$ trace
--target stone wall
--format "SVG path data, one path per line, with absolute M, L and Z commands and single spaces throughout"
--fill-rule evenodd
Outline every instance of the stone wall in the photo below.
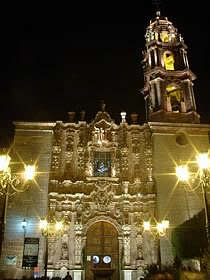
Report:
M 159 219 L 168 219 L 172 228 L 183 223 L 185 221 L 190 219 L 200 211 L 203 207 L 203 201 L 201 192 L 201 188 L 198 187 L 196 191 L 192 191 L 192 184 L 198 186 L 198 181 L 188 185 L 178 182 L 176 175 L 176 165 L 189 163 L 191 172 L 195 171 L 196 166 L 194 161 L 197 152 L 207 152 L 209 148 L 209 144 L 208 133 L 210 126 L 204 125 L 193 125 L 173 124 L 150 123 L 150 127 L 152 131 L 153 151 L 153 174 L 157 190 L 157 210 Z M 173 258 L 172 253 L 173 248 L 170 239 L 170 233 L 168 238 L 161 238 L 161 250 L 163 263 L 171 262 Z
M 39 265 L 43 264 L 43 250 L 44 242 L 40 235 L 39 227 L 38 226 L 40 217 L 44 216 L 46 214 L 48 202 L 48 192 L 49 170 L 51 159 L 51 148 L 52 132 L 51 128 L 54 124 L 45 124 L 33 123 L 33 125 L 29 123 L 16 123 L 16 131 L 14 140 L 14 144 L 11 155 L 12 159 L 11 165 L 15 166 L 16 163 L 22 161 L 28 164 L 35 162 L 37 167 L 37 175 L 35 180 L 27 191 L 23 193 L 18 193 L 9 199 L 7 211 L 7 221 L 1 261 L 1 271 L 4 275 L 4 277 L 10 277 L 19 278 L 26 273 L 22 269 L 22 262 L 24 238 L 24 232 L 21 223 L 25 217 L 27 222 L 26 237 L 31 237 L 40 238 L 39 253 Z M 14 265 L 5 266 L 5 256 L 16 256 L 16 269 Z

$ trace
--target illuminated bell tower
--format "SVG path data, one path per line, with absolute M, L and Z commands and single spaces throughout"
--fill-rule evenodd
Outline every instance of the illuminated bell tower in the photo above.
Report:
M 171 22 L 165 17 L 160 16 L 160 12 L 158 11 L 154 20 L 151 20 L 149 25 L 147 28 L 145 37 L 146 39 L 146 48 L 143 53 L 144 83 L 143 93 L 146 103 L 148 121 L 185 123 L 200 123 L 200 117 L 197 113 L 193 90 L 193 81 L 196 77 L 189 68 L 187 53 L 187 47 L 185 44 L 183 39 Z

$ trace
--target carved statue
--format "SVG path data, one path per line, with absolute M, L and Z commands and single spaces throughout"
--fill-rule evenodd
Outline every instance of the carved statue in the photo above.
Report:
M 63 260 L 67 260 L 69 259 L 69 255 L 68 240 L 68 235 L 66 234 L 64 234 L 62 238 L 61 249 L 61 258 L 59 259 Z

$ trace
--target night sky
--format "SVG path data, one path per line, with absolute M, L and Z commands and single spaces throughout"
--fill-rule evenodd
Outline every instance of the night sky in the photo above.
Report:
M 100 108 L 101 99 L 106 103 L 106 109 L 117 123 L 120 119 L 120 112 L 124 109 L 127 113 L 129 122 L 129 113 L 138 112 L 140 122 L 144 121 L 145 117 L 144 100 L 139 91 L 143 88 L 143 74 L 141 65 L 142 53 L 145 44 L 144 37 L 145 31 L 150 19 L 155 16 L 155 10 L 150 1 L 143 1 L 138 3 L 139 7 L 135 16 L 128 11 L 129 17 L 115 18 L 114 22 L 139 22 L 137 23 L 86 23 L 95 19 L 90 16 L 81 21 L 78 17 L 74 20 L 70 20 L 73 12 L 65 20 L 61 20 L 51 15 L 51 17 L 27 14 L 27 18 L 23 17 L 12 17 L 5 23 L 2 19 L 1 28 L 0 76 L 1 108 L 0 119 L 1 135 L 11 128 L 12 121 L 54 121 L 59 120 L 68 121 L 67 111 L 75 111 L 78 119 L 80 110 L 85 110 L 88 122 L 94 118 L 95 114 Z M 197 105 L 197 110 L 201 116 L 201 122 L 210 123 L 209 97 L 210 93 L 209 87 L 210 73 L 210 35 L 207 2 L 202 6 L 187 0 L 192 7 L 180 9 L 181 2 L 174 7 L 175 1 L 165 1 L 161 13 L 169 18 L 178 29 L 188 47 L 188 57 L 191 70 L 197 75 L 197 79 L 194 83 L 194 88 Z M 105 10 L 105 16 L 96 21 L 113 22 Z

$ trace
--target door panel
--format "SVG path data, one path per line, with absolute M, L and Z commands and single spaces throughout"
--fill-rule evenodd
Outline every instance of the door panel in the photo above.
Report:
M 90 227 L 87 233 L 86 252 L 86 280 L 102 280 L 107 279 L 114 280 L 118 279 L 119 269 L 119 247 L 118 234 L 114 226 L 107 222 L 101 221 L 96 223 Z M 104 256 L 111 256 L 111 263 L 105 263 L 104 261 Z M 98 256 L 99 262 L 95 263 L 93 261 L 93 256 Z

